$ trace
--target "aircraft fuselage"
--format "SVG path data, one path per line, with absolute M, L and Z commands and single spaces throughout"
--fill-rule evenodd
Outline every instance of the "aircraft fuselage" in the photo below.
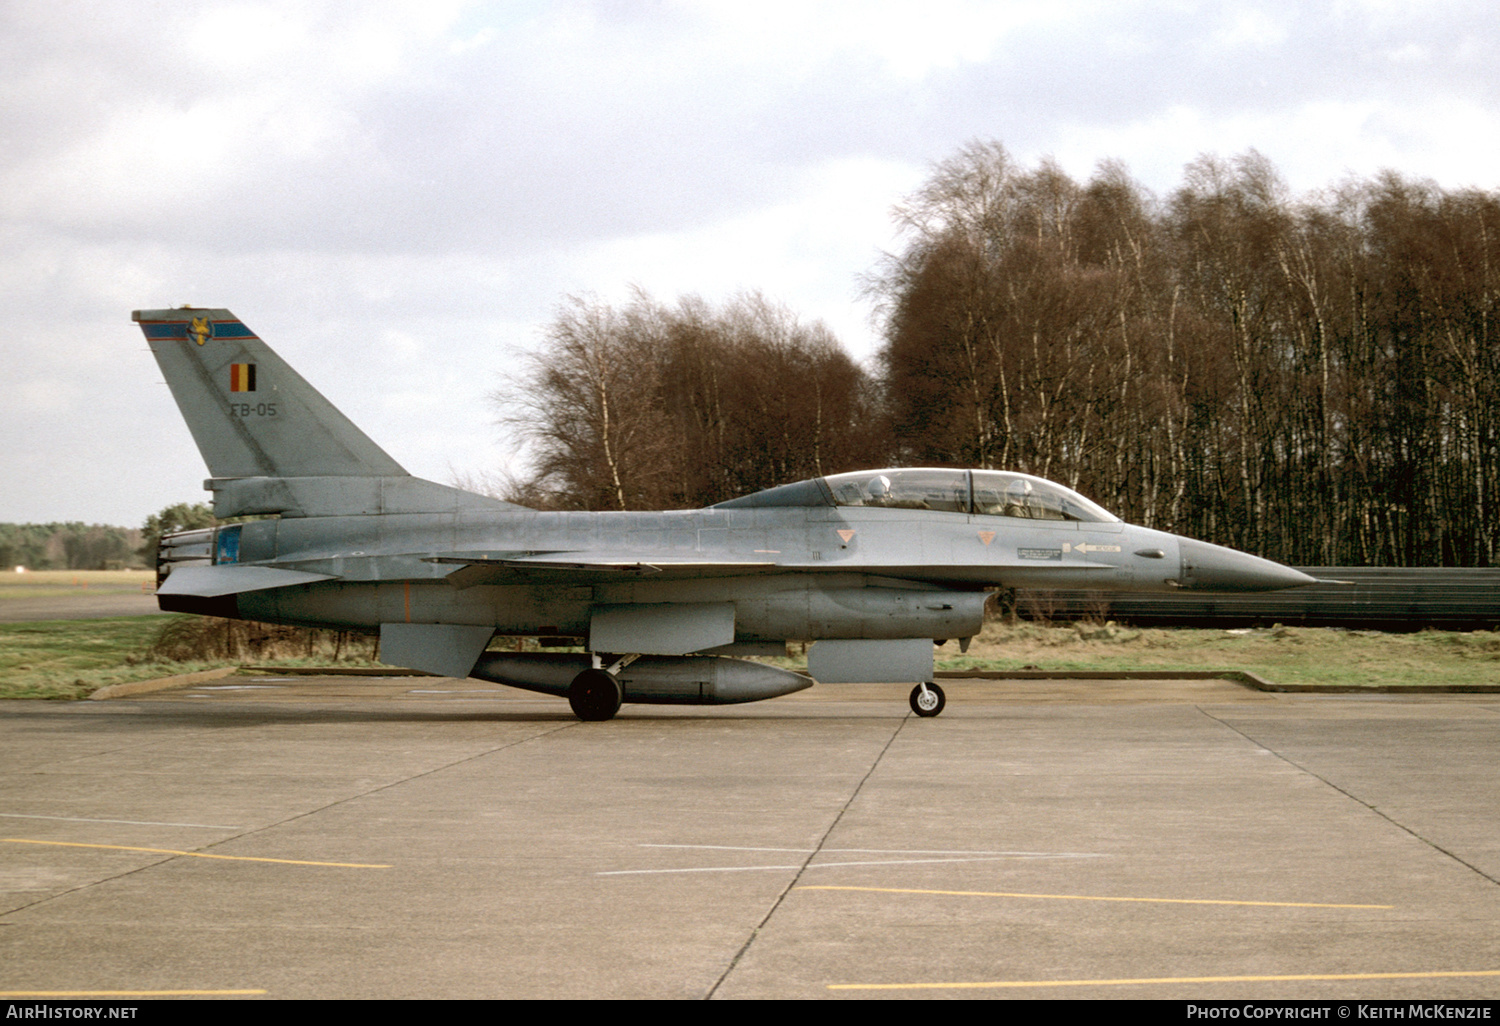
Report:
M 233 564 L 267 566 L 324 575 L 330 580 L 239 594 L 233 615 L 269 622 L 372 631 L 385 622 L 489 625 L 501 634 L 587 636 L 592 612 L 600 605 L 731 602 L 735 607 L 736 642 L 843 638 L 966 637 L 978 632 L 985 589 L 1021 587 L 1138 591 L 1258 589 L 1303 583 L 1295 571 L 1238 552 L 1119 522 L 1033 520 L 929 510 L 794 507 L 653 512 L 472 512 L 285 518 L 220 528 L 239 534 Z M 198 599 L 164 597 L 164 608 L 229 613 L 223 601 Z M 517 566 L 525 561 L 572 563 L 567 566 Z M 1184 553 L 1200 555 L 1197 563 L 1185 565 Z

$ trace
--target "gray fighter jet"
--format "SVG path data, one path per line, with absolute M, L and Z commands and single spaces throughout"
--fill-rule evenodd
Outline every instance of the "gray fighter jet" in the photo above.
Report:
M 904 468 L 840 474 L 788 484 L 697 510 L 661 512 L 541 512 L 412 477 L 227 310 L 185 308 L 134 312 L 212 475 L 207 482 L 218 518 L 271 514 L 267 519 L 165 536 L 158 552 L 159 604 L 165 610 L 378 634 L 381 662 L 565 697 L 583 720 L 608 720 L 623 703 L 724 704 L 773 698 L 822 682 L 912 682 L 910 705 L 919 717 L 941 713 L 946 697 L 933 680 L 933 646 L 955 638 L 963 649 L 981 628 L 986 599 L 993 588 L 1250 591 L 1306 586 L 1312 577 L 1238 551 L 1124 523 L 1075 491 L 1025 474 L 983 470 Z M 789 641 L 810 642 L 807 677 L 735 656 L 784 654 Z M 540 639 L 541 647 L 579 647 L 580 653 L 489 650 L 495 636 Z

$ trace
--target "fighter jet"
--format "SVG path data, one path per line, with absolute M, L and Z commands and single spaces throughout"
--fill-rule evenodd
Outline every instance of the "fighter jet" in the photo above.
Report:
M 1021 473 L 940 468 L 895 468 L 839 474 L 774 487 L 702 509 L 659 512 L 542 512 L 413 477 L 226 309 L 180 308 L 134 312 L 209 470 L 216 518 L 262 515 L 265 519 L 164 536 L 158 551 L 159 606 L 165 610 L 379 635 L 380 662 L 457 678 L 471 677 L 566 698 L 581 720 L 608 721 L 624 702 L 710 705 L 763 700 L 824 682 L 911 682 L 910 707 L 920 717 L 938 716 L 946 696 L 933 680 L 934 646 L 955 638 L 963 649 L 981 629 L 987 597 L 998 588 L 1063 588 L 1108 591 L 1260 591 L 1311 585 L 1313 577 L 1228 548 L 1127 524 L 1068 487 Z M 786 653 L 788 642 L 808 643 L 806 676 L 740 657 Z M 541 647 L 580 649 L 574 652 L 491 650 L 495 638 L 538 638 Z

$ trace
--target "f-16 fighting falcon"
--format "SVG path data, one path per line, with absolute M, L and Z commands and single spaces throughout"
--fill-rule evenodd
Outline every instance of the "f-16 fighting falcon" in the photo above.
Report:
M 911 682 L 910 706 L 918 716 L 937 716 L 946 698 L 933 679 L 934 645 L 955 638 L 963 648 L 981 628 L 987 595 L 995 588 L 1061 588 L 1109 591 L 1260 591 L 1311 585 L 1313 577 L 1231 549 L 1125 523 L 1069 488 L 1026 474 L 988 470 L 898 468 L 846 473 L 787 484 L 700 509 L 662 512 L 542 512 L 413 477 L 226 309 L 180 308 L 134 312 L 209 470 L 215 516 L 268 515 L 266 519 L 164 536 L 158 551 L 159 606 L 164 610 L 376 634 L 382 663 L 459 678 L 471 677 L 566 698 L 582 720 L 609 720 L 624 702 L 710 705 L 765 700 L 824 682 Z M 784 654 L 789 641 L 810 642 L 807 676 L 736 656 Z M 580 647 L 581 653 L 490 651 L 496 636 L 540 639 L 544 647 Z

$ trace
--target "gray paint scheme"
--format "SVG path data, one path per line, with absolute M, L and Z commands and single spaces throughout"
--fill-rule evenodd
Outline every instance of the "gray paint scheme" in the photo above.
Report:
M 714 603 L 642 604 L 594 607 L 588 634 L 591 647 L 598 651 L 635 653 L 645 655 L 685 655 L 734 643 L 736 616 L 734 602 Z
M 928 681 L 933 678 L 934 656 L 933 645 L 926 639 L 898 639 L 894 640 L 859 641 L 822 640 L 812 645 L 808 653 L 808 673 L 822 683 L 900 683 L 916 681 Z
M 228 310 L 137 311 L 136 321 L 184 324 L 184 339 L 150 339 L 152 350 L 214 478 L 405 475 L 401 467 L 288 365 L 254 336 L 209 337 L 199 342 L 193 323 L 207 320 L 210 327 L 237 322 Z M 263 386 L 254 392 L 239 390 L 242 397 L 277 406 L 274 412 L 261 414 L 256 420 L 221 414 L 232 364 L 254 364 Z M 321 439 L 317 447 L 306 444 L 309 436 Z
M 227 565 L 214 566 L 187 565 L 176 568 L 157 589 L 157 594 L 212 597 L 291 586 L 335 579 L 334 575 L 259 566 Z
M 422 670 L 443 676 L 462 678 L 467 676 L 494 635 L 492 627 L 439 624 L 381 623 L 379 636 L 382 661 L 392 665 Z
M 931 641 L 970 637 L 980 630 L 987 591 L 1000 587 L 1097 589 L 1102 591 L 1263 590 L 1304 585 L 1313 579 L 1258 557 L 1113 520 L 1028 519 L 953 501 L 950 496 L 978 495 L 981 471 L 870 471 L 870 483 L 922 479 L 951 477 L 947 510 L 874 503 L 834 506 L 828 480 L 847 493 L 855 475 L 799 483 L 708 509 L 664 512 L 539 512 L 412 477 L 225 309 L 137 310 L 136 315 L 209 468 L 216 515 L 273 514 L 276 518 L 164 538 L 160 554 L 162 608 L 382 634 L 383 661 L 452 676 L 472 673 L 535 690 L 551 690 L 563 667 L 589 667 L 590 656 L 479 657 L 491 635 L 573 637 L 601 657 L 638 655 L 625 694 L 658 695 L 650 701 L 719 701 L 681 682 L 707 673 L 670 658 L 794 641 L 815 642 L 809 667 L 822 680 L 931 679 Z M 690 664 L 716 659 L 728 695 L 784 694 L 786 684 L 768 666 L 700 654 Z M 1088 503 L 1059 486 L 1033 478 L 1031 485 Z M 653 692 L 647 670 L 667 681 Z M 903 642 L 891 649 L 861 642 Z
M 642 656 L 618 672 L 625 701 L 652 704 L 738 704 L 789 694 L 810 687 L 813 681 L 806 676 L 742 660 L 708 656 L 676 657 Z M 590 657 L 583 654 L 561 654 L 487 652 L 477 661 L 472 676 L 543 693 L 565 696 L 575 675 L 590 667 Z

